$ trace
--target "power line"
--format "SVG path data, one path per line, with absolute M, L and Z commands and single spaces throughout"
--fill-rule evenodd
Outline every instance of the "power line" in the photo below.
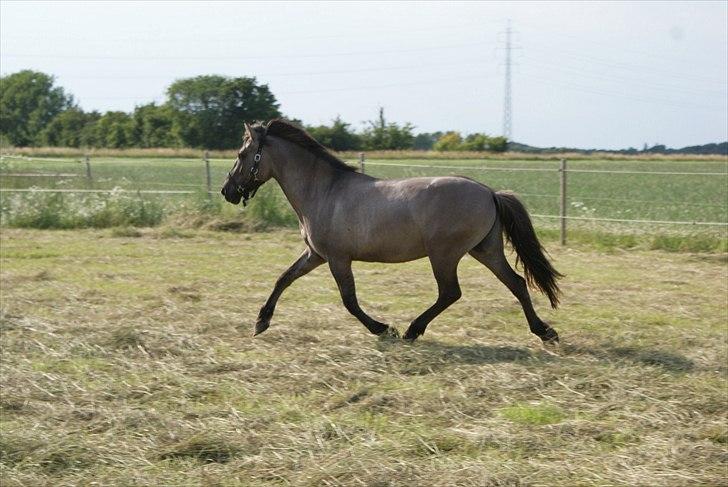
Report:
M 472 43 L 402 49 L 371 51 L 358 51 L 310 54 L 259 55 L 249 56 L 234 55 L 230 56 L 119 56 L 101 55 L 97 56 L 85 55 L 39 54 L 21 54 L 3 53 L 2 57 L 21 58 L 42 58 L 65 59 L 110 60 L 129 60 L 136 61 L 145 60 L 158 61 L 199 60 L 240 60 L 261 59 L 322 58 L 346 56 L 422 52 L 437 50 L 458 49 L 465 47 L 488 45 L 485 41 Z
M 553 36 L 558 36 L 567 39 L 580 45 L 587 43 L 593 44 L 598 46 L 607 47 L 613 50 L 615 47 L 615 43 L 586 38 L 582 35 L 571 34 L 560 30 L 551 30 L 547 32 L 543 31 L 540 33 L 547 37 L 538 40 L 539 45 L 551 43 Z M 619 55 L 627 53 L 635 54 L 649 58 L 650 60 L 661 59 L 669 63 L 675 63 L 675 59 L 664 55 L 658 54 L 653 51 L 630 48 L 626 48 L 618 45 Z M 520 25 L 521 23 L 536 29 L 543 29 L 543 25 L 539 23 L 532 23 L 527 20 L 519 20 Z
M 511 31 L 510 18 L 507 23 L 506 34 L 506 43 L 505 50 L 506 54 L 505 69 L 504 97 L 503 114 L 503 135 L 507 140 L 511 140 L 512 128 L 512 117 L 511 94 Z
M 445 30 L 451 32 L 455 30 L 459 32 L 470 28 L 481 29 L 484 22 L 494 23 L 503 22 L 497 18 L 478 19 L 476 23 L 468 24 L 441 24 L 428 26 L 408 28 L 404 30 L 397 26 L 396 30 L 368 28 L 364 31 L 351 31 L 344 33 L 306 36 L 282 37 L 275 40 L 287 42 L 322 39 L 353 39 L 360 32 L 365 33 L 361 40 L 368 41 L 372 35 L 404 34 L 408 35 L 412 32 L 428 32 Z M 164 43 L 171 42 L 176 43 L 190 41 L 199 42 L 200 39 L 192 37 L 143 37 L 139 36 L 123 37 L 104 37 L 104 39 L 85 37 L 54 36 L 50 37 L 44 35 L 40 38 L 45 41 L 54 41 L 61 40 L 65 41 L 94 42 L 100 41 L 107 42 L 127 42 Z M 15 35 L 7 36 L 3 35 L 3 40 L 13 39 L 28 42 L 37 42 L 40 37 L 25 35 L 19 36 Z M 206 37 L 202 40 L 216 42 L 230 42 L 232 36 L 237 36 L 240 32 L 236 32 L 225 37 Z M 238 39 L 238 42 L 247 43 L 259 40 L 250 38 L 246 40 Z
M 382 85 L 356 86 L 350 86 L 339 88 L 318 89 L 294 91 L 285 91 L 277 92 L 277 95 L 288 95 L 339 92 L 370 90 L 407 86 L 430 85 L 442 83 L 447 83 L 451 84 L 458 83 L 465 81 L 481 80 L 485 77 L 492 77 L 496 74 L 490 74 L 485 76 L 481 75 L 473 76 L 461 76 L 455 79 L 451 77 L 435 79 L 430 78 L 425 81 L 381 84 Z M 84 97 L 84 99 L 107 100 L 139 100 L 140 96 L 111 96 L 107 97 Z M 154 99 L 155 101 L 163 98 L 163 95 L 157 95 Z
M 522 76 L 538 80 L 545 83 L 587 93 L 612 97 L 619 97 L 639 102 L 654 103 L 667 107 L 688 108 L 694 108 L 706 110 L 725 110 L 725 108 L 719 105 L 710 106 L 676 102 L 664 99 L 631 95 L 627 93 L 621 93 L 599 89 L 595 89 L 567 81 L 555 80 L 544 77 L 542 73 L 535 74 L 521 73 Z
M 545 62 L 526 56 L 528 63 L 543 67 L 551 71 L 553 70 L 562 71 L 570 74 L 574 74 L 588 78 L 600 80 L 611 80 L 632 85 L 640 85 L 652 89 L 664 91 L 674 91 L 703 96 L 708 95 L 728 96 L 727 90 L 718 90 L 695 88 L 688 88 L 672 85 L 657 83 L 650 81 L 636 80 L 622 76 L 604 72 L 596 73 L 587 72 L 583 67 L 570 67 L 559 64 Z
M 382 84 L 384 85 L 375 85 L 355 87 L 350 87 L 327 89 L 304 90 L 302 91 L 280 92 L 281 95 L 317 93 L 355 91 L 388 88 L 394 87 L 411 86 L 436 84 L 445 82 L 446 83 L 458 83 L 462 81 L 479 80 L 484 78 L 483 74 L 477 76 L 460 76 L 455 79 L 451 77 L 436 79 L 429 79 L 425 81 Z M 492 74 L 488 76 L 495 76 Z
M 341 74 L 371 72 L 380 71 L 395 71 L 434 67 L 471 66 L 480 66 L 480 64 L 470 61 L 464 61 L 460 62 L 437 63 L 431 64 L 419 64 L 383 67 L 377 67 L 350 69 L 319 71 L 286 72 L 270 73 L 257 73 L 253 76 L 262 78 L 279 76 L 283 77 L 290 76 L 296 76 Z M 96 75 L 90 76 L 62 75 L 58 75 L 59 78 L 78 79 L 165 79 L 189 76 L 196 76 L 194 75 L 166 75 L 162 76 L 158 75 L 154 76 L 144 75 L 134 76 Z
M 536 51 L 540 51 L 547 56 L 551 56 L 556 53 L 575 59 L 605 66 L 612 68 L 627 70 L 631 72 L 648 72 L 652 71 L 655 76 L 679 78 L 695 81 L 707 82 L 720 85 L 725 86 L 725 80 L 719 80 L 690 74 L 676 73 L 671 70 L 645 66 L 644 64 L 635 64 L 592 56 L 581 54 L 580 52 L 562 48 L 554 49 L 545 48 L 540 46 L 531 46 L 530 48 Z

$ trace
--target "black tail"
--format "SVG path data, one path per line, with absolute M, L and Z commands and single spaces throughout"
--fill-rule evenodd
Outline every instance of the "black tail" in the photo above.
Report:
M 515 249 L 518 258 L 523 264 L 526 281 L 531 287 L 535 287 L 547 295 L 553 308 L 558 306 L 561 293 L 556 281 L 564 275 L 556 271 L 547 258 L 541 245 L 536 235 L 527 211 L 523 204 L 510 192 L 499 191 L 495 193 L 495 201 L 498 214 L 507 240 Z

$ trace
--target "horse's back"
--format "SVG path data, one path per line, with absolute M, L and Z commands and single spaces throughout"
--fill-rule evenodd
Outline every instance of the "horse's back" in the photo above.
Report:
M 473 246 L 485 237 L 495 221 L 496 210 L 492 189 L 468 178 L 453 176 L 426 178 L 413 178 L 410 182 L 412 197 L 409 210 L 420 227 L 426 240 L 448 239 L 452 241 L 465 242 L 474 241 Z

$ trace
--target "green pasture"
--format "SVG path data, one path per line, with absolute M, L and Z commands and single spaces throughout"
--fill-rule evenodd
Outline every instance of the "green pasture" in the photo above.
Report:
M 270 329 L 254 339 L 250 337 L 255 317 L 278 276 L 304 247 L 296 230 L 240 234 L 162 227 L 152 229 L 47 231 L 4 228 L 0 237 L 0 382 L 0 483 L 4 486 L 374 486 L 723 486 L 728 468 L 726 309 L 726 262 L 724 256 L 650 251 L 603 251 L 547 245 L 557 269 L 564 273 L 562 307 L 551 311 L 545 298 L 534 293 L 535 308 L 561 333 L 561 348 L 548 351 L 529 332 L 518 303 L 484 267 L 467 256 L 458 269 L 464 297 L 431 324 L 426 334 L 414 344 L 371 336 L 342 306 L 335 283 L 324 265 L 294 284 L 282 297 Z M 401 265 L 355 264 L 359 301 L 368 312 L 400 329 L 435 300 L 436 288 L 426 259 Z

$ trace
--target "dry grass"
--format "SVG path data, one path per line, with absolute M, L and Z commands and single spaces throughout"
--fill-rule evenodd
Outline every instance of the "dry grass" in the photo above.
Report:
M 464 298 L 433 323 L 422 340 L 414 344 L 374 338 L 344 310 L 328 272 L 322 267 L 292 286 L 282 298 L 270 330 L 253 340 L 249 336 L 253 321 L 276 277 L 300 251 L 299 237 L 292 231 L 246 235 L 184 231 L 140 230 L 140 235 L 108 231 L 45 232 L 3 229 L 1 239 L 0 479 L 3 486 L 128 485 L 355 485 L 384 486 L 725 485 L 728 471 L 726 313 L 727 271 L 725 255 L 676 254 L 642 251 L 600 253 L 582 248 L 551 249 L 558 268 L 566 274 L 564 308 L 551 312 L 539 296 L 536 305 L 560 332 L 564 342 L 557 356 L 545 351 L 528 332 L 516 302 L 492 276 L 469 257 L 460 268 Z M 400 329 L 434 299 L 435 287 L 425 261 L 395 266 L 360 264 L 355 267 L 361 304 L 375 316 L 394 322 Z
M 728 157 L 717 155 L 666 154 L 643 154 L 631 155 L 608 152 L 598 152 L 587 154 L 567 152 L 555 153 L 505 152 L 506 153 L 465 151 L 449 151 L 445 152 L 431 151 L 402 150 L 400 151 L 365 151 L 366 159 L 411 160 L 460 160 L 464 159 L 525 160 L 558 160 L 563 158 L 571 160 L 645 161 L 715 161 L 728 162 Z M 39 147 L 1 147 L 0 151 L 5 155 L 36 157 L 70 157 L 81 158 L 87 155 L 95 157 L 191 158 L 203 158 L 204 150 L 192 148 L 137 148 L 119 149 L 97 148 Z M 212 150 L 207 152 L 211 158 L 231 160 L 237 156 L 237 150 Z M 358 161 L 360 151 L 345 151 L 337 154 L 345 160 Z

